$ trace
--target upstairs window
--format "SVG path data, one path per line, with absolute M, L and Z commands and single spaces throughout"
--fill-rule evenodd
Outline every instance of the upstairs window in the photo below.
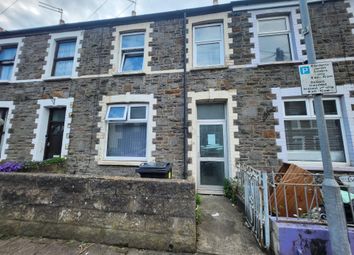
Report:
M 224 46 L 223 37 L 223 24 L 210 24 L 206 25 L 194 26 L 194 62 L 195 66 L 200 67 L 207 66 L 224 65 L 224 49 L 223 44 Z
M 56 42 L 56 49 L 54 57 L 52 73 L 52 76 L 70 76 L 72 75 L 74 59 L 75 55 L 76 42 L 76 38 L 72 39 L 60 40 Z
M 291 61 L 293 58 L 291 50 L 291 32 L 289 23 L 289 19 L 286 15 L 282 17 L 278 17 L 264 18 L 258 19 L 258 38 L 259 44 L 260 62 L 265 63 L 283 61 Z
M 121 58 L 120 71 L 123 72 L 142 71 L 144 62 L 144 50 L 145 32 L 141 32 L 137 33 L 121 34 Z
M 289 161 L 302 161 L 321 162 L 321 153 L 317 126 L 315 112 L 312 99 L 294 99 L 292 100 L 285 100 L 284 103 L 285 114 L 284 118 L 287 152 Z M 338 98 L 329 99 L 325 98 L 323 101 L 325 116 L 329 138 L 330 150 L 331 157 L 334 162 L 346 162 L 343 132 L 342 116 L 340 110 L 340 103 Z
M 108 131 L 106 153 L 106 158 L 116 160 L 145 160 L 147 152 L 146 148 L 147 144 L 147 111 L 148 105 L 144 104 L 119 104 L 115 105 L 110 105 L 107 112 L 106 119 L 108 126 Z
M 11 80 L 12 75 L 13 73 L 15 58 L 16 57 L 17 45 L 9 45 L 7 46 L 0 46 L 0 80 Z

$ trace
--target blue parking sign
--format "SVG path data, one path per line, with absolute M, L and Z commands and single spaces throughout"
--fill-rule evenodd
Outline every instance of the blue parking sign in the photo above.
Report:
M 301 66 L 300 69 L 300 74 L 303 75 L 310 74 L 311 73 L 310 68 L 310 66 Z

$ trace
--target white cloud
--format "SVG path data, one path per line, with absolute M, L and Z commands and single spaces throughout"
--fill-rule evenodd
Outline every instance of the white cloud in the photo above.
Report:
M 42 0 L 42 1 L 60 8 L 64 9 L 64 20 L 68 23 L 92 20 L 129 16 L 132 10 L 132 6 L 124 12 L 124 9 L 129 5 L 129 1 L 125 0 L 108 0 L 95 14 L 90 17 L 93 12 L 105 1 L 103 0 Z M 11 30 L 53 25 L 58 24 L 60 16 L 59 14 L 45 9 L 38 6 L 38 0 L 18 0 L 15 4 L 4 13 L 0 15 L 0 26 L 7 30 Z M 174 0 L 138 0 L 137 9 L 137 15 L 176 10 L 181 9 L 212 5 L 212 0 L 182 0 L 178 1 Z M 0 0 L 0 12 L 12 4 L 13 0 Z M 219 0 L 219 4 L 231 2 L 229 0 Z

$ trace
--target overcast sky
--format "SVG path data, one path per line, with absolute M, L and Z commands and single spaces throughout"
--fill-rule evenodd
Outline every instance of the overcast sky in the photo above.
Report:
M 109 18 L 129 16 L 133 8 L 129 0 L 41 0 L 41 1 L 63 9 L 64 11 L 63 19 L 68 23 Z M 59 14 L 40 7 L 38 5 L 38 0 L 0 0 L 0 27 L 9 30 L 13 30 L 34 27 L 53 25 L 58 24 L 60 16 Z M 189 8 L 212 5 L 213 0 L 138 0 L 136 10 L 138 15 L 166 11 Z M 231 2 L 229 0 L 219 0 L 219 4 Z M 101 5 L 101 9 L 97 10 Z

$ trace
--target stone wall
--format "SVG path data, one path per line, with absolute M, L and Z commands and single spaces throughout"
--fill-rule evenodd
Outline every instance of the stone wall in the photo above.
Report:
M 109 69 L 111 68 L 110 63 L 112 42 L 113 40 L 113 28 L 107 27 L 102 27 L 100 28 L 91 29 L 85 31 L 83 39 L 80 57 L 79 61 L 78 74 L 79 76 L 84 75 L 92 75 L 97 74 L 108 73 Z
M 18 65 L 18 71 L 16 74 L 18 80 L 40 79 L 44 72 L 45 58 L 47 55 L 48 40 L 50 37 L 48 33 L 43 35 L 38 35 L 25 37 L 23 42 L 23 46 L 21 50 L 22 52 L 20 58 L 20 62 Z
M 186 181 L 170 180 L 119 178 L 99 178 L 62 175 L 26 174 L 17 173 L 11 174 L 1 173 L 0 181 L 0 234 L 7 235 L 18 235 L 44 237 L 74 240 L 148 249 L 181 252 L 194 252 L 196 243 L 195 202 L 195 189 L 194 184 Z
M 152 71 L 162 70 L 181 69 L 183 68 L 183 46 L 184 42 L 183 33 L 183 19 L 173 19 L 171 20 L 167 20 L 155 22 L 153 25 L 153 29 L 151 47 L 152 47 L 151 58 L 150 66 Z

